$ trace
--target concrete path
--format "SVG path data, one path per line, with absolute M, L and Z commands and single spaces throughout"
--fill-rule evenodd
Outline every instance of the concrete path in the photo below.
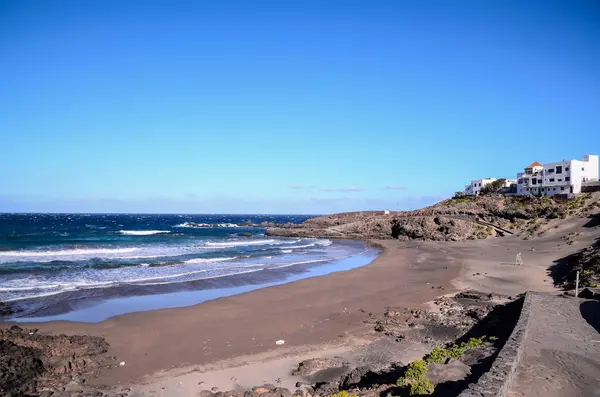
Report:
M 524 344 L 523 354 L 508 394 L 509 397 L 587 397 L 600 396 L 600 302 L 574 298 L 567 298 L 550 294 L 534 293 L 532 297 L 530 317 Z

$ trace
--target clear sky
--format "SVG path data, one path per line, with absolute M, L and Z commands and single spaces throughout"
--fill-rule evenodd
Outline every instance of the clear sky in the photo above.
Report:
M 349 1 L 93 1 L 1 0 L 0 13 L 0 211 L 259 213 L 320 213 L 364 209 L 407 209 L 429 204 L 462 189 L 469 180 L 488 176 L 511 177 L 532 161 L 549 162 L 600 152 L 600 1 L 561 1 Z

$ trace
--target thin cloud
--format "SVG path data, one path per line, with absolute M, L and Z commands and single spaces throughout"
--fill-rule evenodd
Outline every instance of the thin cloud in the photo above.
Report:
M 390 190 L 405 190 L 407 189 L 406 186 L 400 185 L 388 185 L 383 189 Z
M 305 190 L 307 187 L 300 185 L 293 185 L 289 187 L 292 189 L 295 190 Z
M 319 188 L 320 191 L 329 192 L 357 192 L 364 191 L 365 189 L 361 187 L 355 186 L 350 186 L 352 187 L 336 188 Z

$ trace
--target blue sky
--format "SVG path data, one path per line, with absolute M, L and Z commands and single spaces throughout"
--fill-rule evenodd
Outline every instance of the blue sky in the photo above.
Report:
M 431 203 L 462 188 L 469 180 L 486 176 L 511 177 L 532 161 L 548 162 L 600 152 L 600 4 L 596 1 L 269 1 L 4 1 L 0 1 L 0 144 L 0 211 L 117 212 L 321 213 L 365 209 L 407 209 Z

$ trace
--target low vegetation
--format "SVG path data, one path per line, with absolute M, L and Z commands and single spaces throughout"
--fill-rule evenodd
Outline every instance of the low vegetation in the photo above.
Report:
M 459 344 L 455 344 L 446 349 L 436 346 L 428 356 L 424 359 L 415 361 L 409 364 L 403 376 L 398 379 L 397 386 L 403 387 L 407 387 L 410 395 L 427 395 L 432 394 L 435 390 L 435 385 L 430 382 L 426 377 L 429 364 L 444 364 L 448 358 L 460 359 L 468 349 L 474 349 L 487 347 L 486 340 L 486 336 L 479 338 L 471 338 L 467 341 Z M 492 341 L 496 340 L 495 336 L 487 339 L 487 340 Z
M 329 397 L 358 397 L 354 394 L 351 394 L 346 391 L 341 391 L 339 392 L 334 394 Z
M 424 361 L 428 364 L 434 363 L 439 364 L 443 364 L 449 358 L 459 359 L 467 350 L 472 349 L 478 348 L 482 348 L 486 347 L 485 337 L 480 338 L 471 338 L 466 342 L 461 342 L 463 343 L 453 345 L 447 349 L 444 349 L 436 346 L 433 350 L 427 357 Z
M 576 272 L 580 271 L 580 287 L 600 287 L 600 240 L 597 240 L 595 244 L 582 250 L 574 255 L 569 261 L 573 264 L 571 270 L 569 277 L 568 287 L 572 287 L 574 283 Z M 572 237 L 569 237 L 567 244 L 571 241 Z
M 428 379 L 424 378 L 428 371 L 427 364 L 424 360 L 416 360 L 409 365 L 403 377 L 400 377 L 397 382 L 397 385 L 401 387 L 408 387 L 409 393 L 411 395 L 425 395 L 432 394 L 436 388 Z

